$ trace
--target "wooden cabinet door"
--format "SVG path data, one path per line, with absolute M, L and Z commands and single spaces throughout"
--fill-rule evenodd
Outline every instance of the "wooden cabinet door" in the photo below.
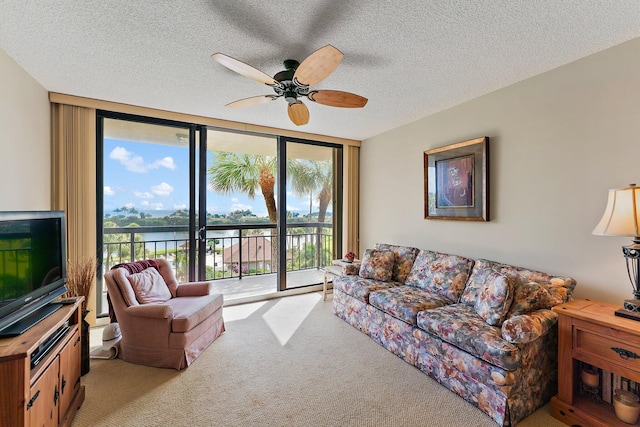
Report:
M 79 329 L 78 329 L 60 352 L 60 373 L 59 388 L 60 392 L 59 413 L 60 420 L 63 419 L 74 397 L 80 388 L 81 358 L 81 347 Z
M 56 357 L 49 367 L 45 370 L 37 381 L 33 385 L 30 389 L 30 399 L 27 403 L 28 425 L 32 427 L 41 427 L 58 426 L 58 398 L 59 364 L 59 358 Z

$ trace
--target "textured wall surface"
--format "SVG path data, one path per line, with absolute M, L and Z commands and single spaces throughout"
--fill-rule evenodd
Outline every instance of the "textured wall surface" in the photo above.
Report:
M 576 295 L 606 300 L 621 304 L 623 299 L 631 297 L 631 288 L 620 246 L 631 243 L 631 238 L 595 236 L 591 233 L 603 213 L 607 200 L 607 190 L 640 182 L 640 171 L 636 165 L 640 154 L 640 106 L 640 40 L 636 39 L 500 90 L 362 142 L 361 151 L 360 247 L 364 250 L 377 242 L 404 244 L 472 257 L 480 257 L 574 277 L 577 281 Z M 490 136 L 491 222 L 475 222 L 428 220 L 423 219 L 423 151 L 480 136 Z

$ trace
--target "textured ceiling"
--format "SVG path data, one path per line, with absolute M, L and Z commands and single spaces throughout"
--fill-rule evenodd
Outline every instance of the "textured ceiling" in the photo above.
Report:
M 0 1 L 0 47 L 49 91 L 254 124 L 362 140 L 612 46 L 640 36 L 640 0 L 425 0 L 415 1 L 361 0 L 184 0 L 180 1 L 136 0 L 40 0 Z M 297 127 L 289 122 L 284 99 L 243 109 L 227 109 L 223 105 L 242 98 L 273 93 L 270 88 L 228 70 L 210 58 L 215 51 L 225 53 L 272 75 L 283 69 L 281 61 L 290 58 L 302 61 L 309 53 L 329 43 L 344 52 L 344 59 L 334 73 L 312 89 L 341 89 L 368 97 L 369 103 L 362 109 L 341 109 L 307 102 L 311 117 L 308 125 Z

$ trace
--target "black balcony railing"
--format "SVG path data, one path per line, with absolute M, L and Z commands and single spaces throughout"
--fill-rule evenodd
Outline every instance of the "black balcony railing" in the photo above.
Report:
M 214 280 L 272 273 L 276 271 L 277 249 L 276 225 L 272 224 L 243 224 L 207 226 L 205 242 L 196 244 L 206 244 L 206 280 Z M 117 227 L 104 229 L 103 258 L 103 270 L 106 271 L 116 264 L 150 258 L 166 258 L 172 264 L 178 281 L 188 281 L 188 255 L 189 243 L 187 226 L 162 226 L 160 227 Z M 321 268 L 331 263 L 333 250 L 332 223 L 293 223 L 287 225 L 287 232 L 285 252 L 287 271 L 294 271 Z

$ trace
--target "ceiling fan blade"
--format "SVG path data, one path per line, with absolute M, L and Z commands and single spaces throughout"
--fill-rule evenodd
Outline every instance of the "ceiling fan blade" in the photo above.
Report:
M 330 45 L 326 45 L 309 55 L 298 67 L 294 75 L 294 80 L 301 84 L 311 86 L 317 84 L 331 74 L 337 67 L 340 63 L 343 57 L 343 53 L 336 48 Z
M 261 104 L 269 102 L 274 100 L 279 97 L 276 95 L 260 95 L 262 96 L 257 96 L 246 98 L 239 100 L 235 101 L 225 105 L 226 107 L 233 108 L 239 108 L 252 106 Z
M 273 78 L 265 73 L 243 62 L 221 53 L 216 53 L 211 56 L 212 58 L 224 66 L 244 76 L 255 80 L 261 83 L 272 86 L 280 86 L 282 85 Z
M 347 92 L 334 90 L 318 90 L 316 91 L 311 91 L 307 96 L 310 100 L 321 104 L 335 107 L 350 108 L 362 108 L 367 104 L 368 99 L 359 95 Z
M 304 103 L 297 101 L 288 105 L 288 114 L 290 119 L 295 125 L 299 126 L 307 124 L 309 120 L 309 113 L 308 109 Z

